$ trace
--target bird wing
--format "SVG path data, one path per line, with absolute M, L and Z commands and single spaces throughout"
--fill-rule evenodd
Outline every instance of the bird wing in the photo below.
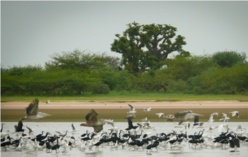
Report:
M 175 114 L 175 118 L 182 118 L 188 113 L 190 112 L 188 111 L 180 111 L 182 112 L 178 112 Z
M 130 108 L 130 111 L 134 111 L 135 109 L 132 105 L 128 104 Z
M 226 113 L 222 113 L 223 117 L 227 117 L 227 114 Z
M 182 120 L 180 121 L 179 121 L 178 125 L 180 125 L 185 121 Z
M 204 115 L 196 113 L 191 113 L 192 116 L 204 116 Z
M 103 131 L 103 125 L 99 125 L 92 127 L 94 128 L 94 132 L 97 133 L 99 133 L 102 129 Z
M 28 104 L 30 105 L 26 108 L 26 114 L 29 115 L 37 115 L 38 111 L 39 100 L 37 98 L 35 99 L 34 99 L 32 103 Z
M 97 118 L 98 114 L 93 108 L 85 117 L 85 118 L 87 122 L 88 123 L 97 122 Z

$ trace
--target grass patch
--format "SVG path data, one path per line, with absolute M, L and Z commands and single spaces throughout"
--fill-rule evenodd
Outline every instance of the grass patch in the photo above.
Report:
M 85 115 L 91 110 L 87 109 L 79 109 L 81 110 L 76 109 L 64 110 L 66 109 L 54 110 L 50 109 L 52 110 L 44 110 L 40 111 L 43 112 L 53 115 L 43 119 L 35 120 L 28 120 L 26 121 L 45 122 L 81 122 L 85 121 Z M 232 117 L 229 113 L 230 112 L 237 109 L 204 109 L 200 109 L 196 108 L 198 109 L 192 109 L 194 113 L 199 113 L 205 115 L 202 117 L 200 117 L 200 121 L 206 122 L 209 118 L 209 115 L 214 112 L 219 112 L 220 114 L 219 116 L 215 118 L 217 123 L 218 122 L 222 115 L 221 113 L 228 113 L 231 119 L 230 118 L 230 122 L 247 122 L 248 120 L 248 109 L 239 109 L 240 114 L 240 118 Z M 147 113 L 142 111 L 143 110 L 137 110 L 136 119 L 135 117 L 134 122 L 140 122 L 143 118 L 147 117 L 151 122 L 164 122 L 165 120 L 161 118 L 159 118 L 154 114 L 158 112 L 163 112 L 167 114 L 172 114 L 183 110 L 181 109 L 152 109 L 152 111 Z M 125 109 L 98 109 L 96 110 L 99 114 L 98 118 L 108 119 L 112 119 L 116 122 L 124 122 L 127 120 L 125 119 L 127 110 Z M 17 122 L 20 118 L 24 116 L 24 110 L 12 110 L 4 109 L 6 110 L 1 110 L 2 114 L 1 113 L 1 118 L 2 122 Z
M 218 95 L 214 94 L 202 95 L 191 94 L 171 93 L 162 92 L 152 93 L 122 93 L 112 92 L 108 94 L 98 95 L 76 96 L 59 96 L 61 97 L 55 96 L 50 97 L 48 96 L 2 96 L 1 98 L 1 102 L 20 101 L 29 102 L 35 98 L 39 98 L 40 101 L 44 101 L 49 100 L 57 102 L 72 101 L 93 101 L 91 102 L 98 101 L 113 101 L 117 102 L 134 101 L 197 101 L 206 100 L 204 101 L 211 100 L 233 100 L 244 101 L 248 101 L 248 96 L 244 95 Z

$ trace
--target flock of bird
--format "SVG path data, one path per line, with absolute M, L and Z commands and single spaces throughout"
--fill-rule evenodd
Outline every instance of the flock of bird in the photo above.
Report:
M 2 123 L 1 132 L 1 151 L 10 151 L 8 150 L 23 151 L 28 150 L 41 151 L 45 150 L 48 153 L 68 152 L 69 151 L 76 148 L 86 153 L 94 153 L 99 152 L 102 148 L 109 147 L 117 149 L 140 150 L 145 150 L 147 154 L 153 154 L 151 153 L 160 149 L 169 150 L 181 150 L 187 145 L 193 149 L 215 148 L 226 149 L 231 148 L 230 152 L 238 152 L 241 145 L 248 145 L 248 130 L 240 125 L 235 129 L 229 128 L 226 122 L 225 123 L 216 127 L 204 127 L 204 123 L 199 121 L 201 114 L 195 113 L 189 110 L 178 112 L 174 114 L 156 113 L 159 118 L 164 118 L 169 121 L 178 122 L 174 127 L 182 128 L 176 131 L 173 129 L 169 132 L 157 132 L 147 117 L 146 117 L 134 125 L 133 120 L 136 116 L 137 112 L 134 106 L 130 104 L 128 104 L 129 109 L 125 118 L 127 119 L 127 127 L 124 129 L 116 126 L 113 120 L 109 119 L 98 119 L 98 114 L 93 108 L 85 117 L 85 122 L 80 124 L 80 126 L 87 127 L 92 127 L 93 131 L 87 130 L 83 133 L 80 133 L 76 128 L 72 122 L 71 126 L 72 130 L 64 133 L 57 131 L 53 134 L 49 132 L 42 131 L 38 134 L 34 133 L 33 129 L 27 126 L 24 129 L 23 120 L 28 119 L 37 119 L 52 115 L 44 113 L 38 111 L 39 99 L 34 99 L 26 109 L 26 115 L 19 120 L 17 125 L 14 126 L 15 132 L 4 131 L 4 123 Z M 218 112 L 211 114 L 207 123 L 211 125 L 219 114 Z M 230 118 L 227 114 L 223 113 L 220 121 L 227 122 Z M 230 113 L 232 117 L 236 117 L 239 118 L 239 111 L 234 111 Z M 111 129 L 105 130 L 104 128 L 105 123 L 109 125 Z M 152 108 L 144 108 L 143 112 L 150 112 Z M 211 133 L 221 129 L 221 131 L 213 136 Z M 191 129 L 195 129 L 200 128 L 193 133 L 189 133 Z M 193 120 L 193 126 L 192 126 L 191 119 Z

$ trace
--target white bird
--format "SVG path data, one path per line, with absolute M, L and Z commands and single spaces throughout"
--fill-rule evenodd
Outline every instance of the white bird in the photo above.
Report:
M 130 114 L 135 114 L 136 112 L 135 108 L 131 105 L 129 104 L 128 104 L 130 108 L 128 112 Z
M 150 107 L 148 108 L 144 108 L 143 111 L 146 112 L 150 112 L 152 108 Z
M 238 117 L 239 119 L 239 111 L 233 111 L 231 112 L 230 112 L 233 118 L 234 117 Z
M 230 118 L 229 115 L 228 117 L 226 113 L 222 113 L 222 119 L 221 117 L 220 121 L 227 122 L 228 122 Z
M 26 126 L 26 128 L 27 128 L 29 132 L 29 136 L 33 136 L 34 134 L 33 128 L 32 130 L 30 127 Z
M 156 114 L 159 118 L 164 117 L 165 114 L 161 112 L 160 113 L 156 113 Z
M 114 127 L 114 120 L 112 119 L 102 119 L 103 124 L 108 124 Z
M 211 114 L 210 115 L 208 122 L 211 122 L 209 123 L 214 122 L 214 116 L 218 116 L 220 114 L 217 112 L 215 112 Z
M 73 123 L 71 125 L 72 129 L 71 133 L 73 134 L 77 132 L 79 130 L 77 129 L 76 129 Z

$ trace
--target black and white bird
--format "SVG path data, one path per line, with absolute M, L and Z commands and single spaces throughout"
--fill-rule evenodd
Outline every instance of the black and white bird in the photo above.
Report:
M 129 109 L 130 110 L 126 113 L 131 114 L 135 114 L 136 112 L 136 111 L 135 107 L 129 104 L 128 103 Z
M 138 125 L 136 126 L 133 125 L 133 121 L 131 120 L 135 117 L 129 116 L 127 117 L 126 117 L 128 124 L 128 128 L 127 126 L 126 130 L 130 130 L 138 128 Z
M 230 133 L 226 136 L 229 137 L 229 144 L 230 148 L 231 148 L 233 149 L 229 151 L 231 152 L 238 152 L 239 151 L 238 148 L 240 148 L 240 141 L 236 134 Z

